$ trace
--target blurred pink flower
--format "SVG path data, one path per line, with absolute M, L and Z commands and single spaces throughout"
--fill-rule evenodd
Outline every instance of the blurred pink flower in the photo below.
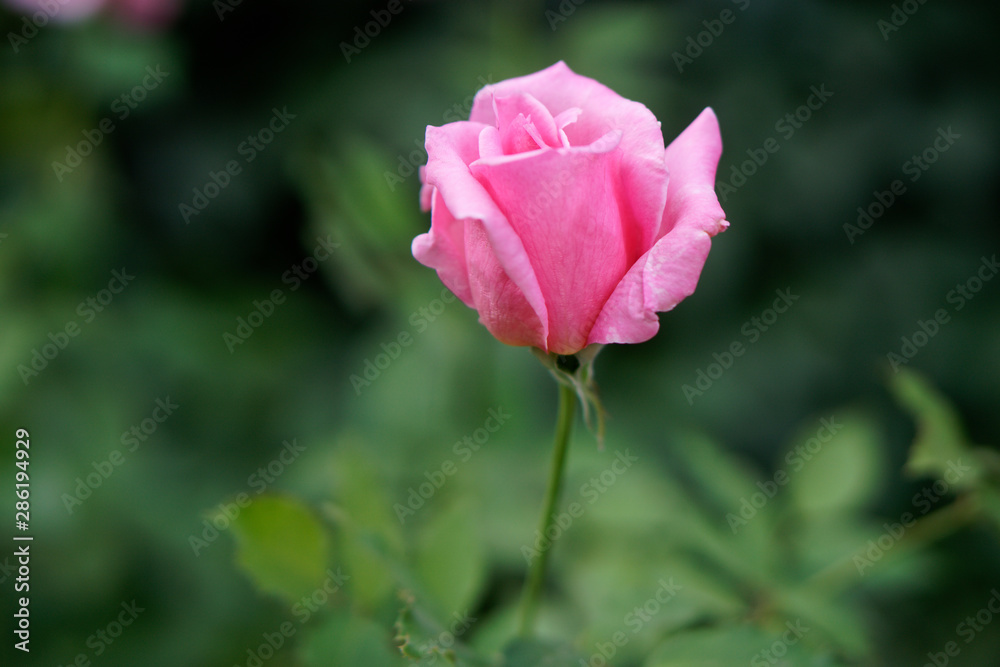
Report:
M 130 27 L 143 28 L 160 28 L 172 21 L 179 12 L 181 0 L 3 0 L 3 2 L 15 10 L 30 16 L 40 13 L 46 17 L 45 21 L 68 23 L 82 20 L 101 11 L 108 12 Z
M 168 25 L 178 15 L 182 0 L 108 0 L 106 4 L 113 14 L 125 23 L 132 26 L 147 28 L 159 28 Z

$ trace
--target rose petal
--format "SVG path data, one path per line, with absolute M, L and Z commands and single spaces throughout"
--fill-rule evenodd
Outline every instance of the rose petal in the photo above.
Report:
M 664 231 L 652 249 L 629 270 L 605 305 L 590 333 L 588 343 L 635 343 L 647 340 L 658 332 L 659 322 L 656 313 L 670 310 L 694 291 L 709 251 L 711 237 L 725 229 L 728 223 L 714 190 L 714 181 L 722 146 L 717 120 L 712 110 L 708 107 L 666 148 L 665 155 L 670 177 L 667 201 L 662 227 Z
M 523 345 L 545 348 L 544 327 L 522 292 L 510 279 L 500 264 L 492 248 L 484 225 L 478 221 L 469 221 L 465 226 L 466 253 L 468 260 L 468 277 L 474 304 L 470 304 L 478 311 L 480 322 L 501 342 L 512 345 Z
M 554 120 L 559 131 L 560 142 L 562 146 L 567 148 L 571 146 L 569 139 L 564 130 L 567 125 L 575 123 L 582 111 L 579 107 L 573 107 L 563 111 L 554 118 Z
M 456 220 L 442 200 L 440 192 L 432 186 L 424 186 L 431 188 L 432 206 L 432 224 L 430 232 L 416 237 L 412 243 L 412 252 L 415 258 L 423 264 L 437 270 L 438 275 L 443 284 L 468 306 L 476 307 L 470 288 L 465 249 L 465 221 Z
M 485 128 L 482 124 L 462 121 L 439 127 L 427 127 L 425 144 L 428 154 L 428 164 L 424 173 L 426 184 L 436 189 L 430 231 L 415 238 L 412 245 L 413 254 L 418 261 L 438 271 L 444 281 L 446 275 L 451 284 L 447 283 L 463 301 L 470 305 L 477 300 L 468 282 L 469 265 L 460 249 L 459 234 L 455 227 L 456 221 L 480 221 L 499 264 L 515 287 L 521 292 L 541 323 L 543 341 L 547 335 L 548 316 L 545 302 L 532 266 L 521 241 L 508 221 L 481 183 L 470 173 L 469 164 L 478 158 L 479 136 Z
M 552 115 L 539 101 L 529 94 L 516 94 L 505 97 L 495 97 L 493 101 L 497 124 L 505 154 L 513 154 L 546 147 L 558 147 L 562 145 L 559 129 Z
M 497 118 L 493 103 L 494 99 L 528 94 L 542 104 L 554 118 L 573 108 L 581 110 L 573 122 L 560 127 L 560 134 L 564 134 L 572 146 L 585 146 L 616 130 L 622 131 L 621 146 L 622 157 L 620 177 L 623 201 L 628 201 L 633 210 L 630 217 L 637 222 L 651 225 L 637 230 L 640 239 L 639 254 L 650 248 L 657 237 L 666 195 L 666 178 L 664 166 L 664 143 L 660 124 L 650 110 L 640 103 L 626 99 L 596 80 L 577 74 L 561 61 L 541 71 L 486 86 L 475 95 L 470 120 L 496 126 Z
M 640 254 L 634 232 L 640 225 L 630 218 L 632 207 L 625 195 L 618 175 L 622 158 L 618 143 L 622 133 L 615 133 L 612 141 L 595 142 L 591 147 L 535 151 L 531 153 L 476 161 L 471 166 L 472 173 L 482 182 L 521 240 L 534 268 L 548 311 L 548 335 L 542 349 L 562 354 L 576 353 L 585 345 L 592 325 L 621 278 Z

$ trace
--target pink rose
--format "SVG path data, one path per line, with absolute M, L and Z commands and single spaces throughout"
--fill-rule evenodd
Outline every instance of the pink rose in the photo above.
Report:
M 564 355 L 574 354 L 590 344 L 643 342 L 654 336 L 659 326 L 657 312 L 668 311 L 693 292 L 710 248 L 710 238 L 729 226 L 713 188 L 722 139 L 713 110 L 706 108 L 666 149 L 658 120 L 644 105 L 625 99 L 595 80 L 575 74 L 561 61 L 543 71 L 484 87 L 476 95 L 469 120 L 426 129 L 427 166 L 422 171 L 421 206 L 432 211 L 431 230 L 413 239 L 414 258 L 437 271 L 442 282 L 467 305 L 477 310 L 481 322 L 500 341 Z

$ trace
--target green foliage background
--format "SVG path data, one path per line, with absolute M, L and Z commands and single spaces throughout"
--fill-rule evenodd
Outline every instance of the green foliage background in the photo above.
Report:
M 967 642 L 959 624 L 982 609 L 999 583 L 996 493 L 1000 348 L 1000 281 L 988 281 L 960 311 L 946 296 L 999 250 L 996 6 L 912 1 L 906 23 L 883 36 L 891 2 L 411 2 L 347 61 L 344 48 L 386 3 L 242 3 L 221 15 L 211 1 L 190 2 L 169 31 L 142 34 L 104 19 L 43 27 L 24 46 L 0 48 L 0 438 L 0 480 L 13 489 L 15 429 L 31 432 L 31 655 L 15 652 L 6 633 L 3 664 L 70 664 L 82 654 L 95 665 L 247 665 L 267 636 L 291 628 L 267 666 L 405 665 L 393 639 L 423 664 L 496 662 L 507 641 L 544 488 L 555 408 L 555 384 L 530 353 L 496 343 L 460 302 L 445 303 L 437 276 L 411 259 L 409 244 L 430 222 L 417 206 L 423 128 L 463 117 L 482 84 L 534 71 L 560 60 L 652 109 L 670 140 L 707 105 L 719 116 L 724 142 L 719 184 L 773 136 L 781 147 L 723 203 L 732 227 L 716 239 L 696 294 L 662 319 L 661 333 L 648 343 L 603 349 L 595 366 L 610 419 L 605 450 L 580 426 L 571 449 L 565 505 L 626 450 L 637 458 L 557 540 L 538 643 L 507 646 L 507 664 L 601 664 L 594 653 L 624 632 L 613 666 L 754 665 L 796 620 L 811 628 L 782 659 L 793 665 L 918 665 L 956 641 L 955 665 L 994 665 L 1000 650 L 1000 623 L 987 623 Z M 897 374 L 886 360 L 940 308 L 951 317 Z M 107 116 L 116 128 L 60 181 L 51 166 Z M 187 224 L 179 208 L 232 160 L 243 170 Z M 287 297 L 245 342 L 228 347 L 223 337 L 277 288 Z M 907 189 L 853 244 L 844 229 L 898 178 Z M 284 107 L 296 118 L 250 163 L 238 147 Z M 856 558 L 908 511 L 920 521 L 861 573 Z M 735 535 L 728 518 L 780 471 L 790 478 Z M 111 106 L 157 65 L 170 74 L 124 119 Z M 788 138 L 775 125 L 824 84 L 834 95 Z M 402 523 L 396 508 L 450 460 L 456 467 L 439 490 Z M 71 321 L 81 330 L 36 377 L 18 371 Z M 327 237 L 339 246 L 296 290 L 282 277 Z M 961 137 L 914 182 L 905 165 L 949 128 Z M 135 279 L 90 321 L 79 308 L 124 267 Z M 747 349 L 701 396 L 683 392 L 737 340 Z M 121 438 L 168 397 L 180 406 L 132 451 Z M 490 408 L 511 415 L 467 461 L 456 445 L 485 425 Z M 733 20 L 680 72 L 676 58 L 727 9 Z M 78 505 L 65 499 L 118 449 L 124 461 Z M 831 418 L 843 427 L 800 469 L 788 461 Z M 369 385 L 351 381 L 405 332 L 411 341 Z M 93 639 L 133 599 L 144 611 L 112 643 Z M 683 588 L 636 629 L 635 612 L 670 578 Z M 462 614 L 473 617 L 454 656 L 429 647 Z M 764 332 L 754 325 L 781 288 L 800 298 Z M 14 611 L 12 545 L 1 550 L 4 623 Z M 287 440 L 305 449 L 270 481 L 258 471 L 279 460 Z M 958 459 L 971 470 L 938 495 L 933 486 Z M 4 532 L 13 536 L 13 493 L 3 490 Z M 24 19 L 4 10 L 0 33 L 21 32 Z M 301 599 L 334 589 L 313 609 Z

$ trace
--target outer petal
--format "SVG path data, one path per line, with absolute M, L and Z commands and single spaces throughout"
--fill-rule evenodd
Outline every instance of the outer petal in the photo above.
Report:
M 439 127 L 428 126 L 425 143 L 428 154 L 428 163 L 424 172 L 426 185 L 435 188 L 431 231 L 415 238 L 412 245 L 413 254 L 418 261 L 437 270 L 443 281 L 468 305 L 478 302 L 468 281 L 469 266 L 462 250 L 467 247 L 455 225 L 472 221 L 480 221 L 499 265 L 512 284 L 519 290 L 541 323 L 543 342 L 547 334 L 547 308 L 533 268 L 521 240 L 481 183 L 470 172 L 468 165 L 478 158 L 480 133 L 486 128 L 482 124 L 462 121 Z
M 710 239 L 729 225 L 714 190 L 715 175 L 722 146 L 717 120 L 711 108 L 706 108 L 669 146 L 665 153 L 670 179 L 661 235 L 652 248 L 629 270 L 605 305 L 590 334 L 589 343 L 638 343 L 649 339 L 657 332 L 659 325 L 656 313 L 670 310 L 694 291 L 710 248 Z
M 666 175 L 663 164 L 664 146 L 660 125 L 651 111 L 640 103 L 626 99 L 596 80 L 576 74 L 562 60 L 541 71 L 486 86 L 476 94 L 469 120 L 495 126 L 497 122 L 493 98 L 528 94 L 541 102 L 553 117 L 578 107 L 581 113 L 561 129 L 572 146 L 586 146 L 617 130 L 623 132 L 620 144 L 622 156 L 619 179 L 622 198 L 631 208 L 629 219 L 637 226 L 627 233 L 630 251 L 637 257 L 650 248 L 658 234 L 666 195 Z
M 475 307 L 474 300 L 470 289 L 465 248 L 465 222 L 455 219 L 445 204 L 439 191 L 431 185 L 424 185 L 431 200 L 432 220 L 431 231 L 416 237 L 412 243 L 412 252 L 415 258 L 423 264 L 437 270 L 438 275 L 444 285 L 468 306 Z
M 499 341 L 511 345 L 528 345 L 541 348 L 545 347 L 544 327 L 522 292 L 511 280 L 501 266 L 489 241 L 485 227 L 480 221 L 467 221 L 465 228 L 466 252 L 469 267 L 468 278 L 474 301 L 473 307 L 478 311 L 480 321 Z

